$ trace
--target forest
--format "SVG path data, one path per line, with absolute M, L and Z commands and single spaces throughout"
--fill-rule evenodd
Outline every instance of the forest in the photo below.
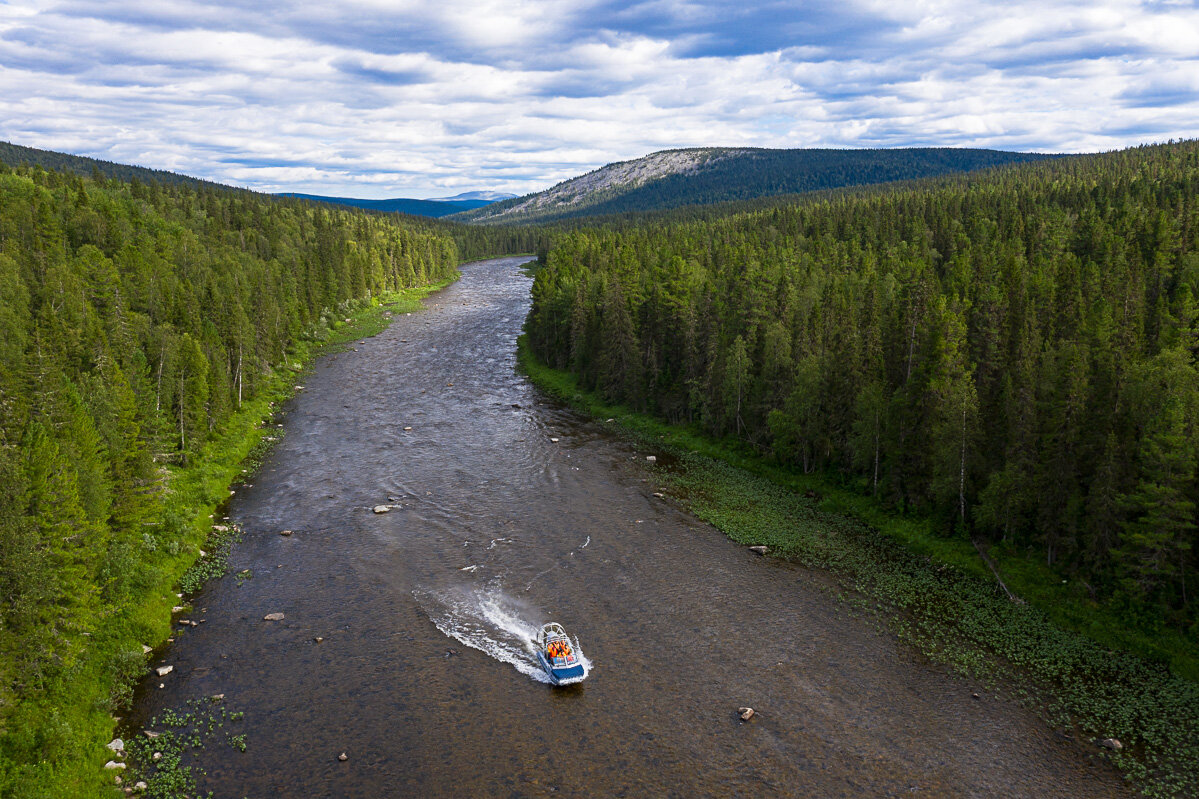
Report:
M 36 785 L 59 764 L 99 748 L 93 737 L 110 733 L 109 694 L 90 695 L 97 683 L 111 689 L 143 670 L 145 632 L 130 621 L 162 581 L 165 564 L 178 555 L 189 519 L 170 501 L 178 476 L 199 463 L 204 446 L 244 404 L 252 402 L 302 338 L 319 337 L 348 312 L 387 291 L 452 279 L 461 254 L 447 228 L 415 220 L 183 183 L 127 182 L 26 167 L 0 167 L 0 795 L 9 795 L 15 784 Z M 88 728 L 89 702 L 99 703 L 106 730 Z M 501 245 L 481 235 L 467 249 Z
M 1049 566 L 1055 578 L 1083 580 L 1092 597 L 1146 629 L 1171 628 L 1196 637 L 1199 475 L 1199 141 L 1027 164 L 883 191 L 866 190 L 714 218 L 658 218 L 649 224 L 570 230 L 556 237 L 535 280 L 527 334 L 532 352 L 551 367 L 568 370 L 612 401 L 740 441 L 797 470 L 828 474 L 900 512 L 931 515 L 942 533 L 1030 554 Z

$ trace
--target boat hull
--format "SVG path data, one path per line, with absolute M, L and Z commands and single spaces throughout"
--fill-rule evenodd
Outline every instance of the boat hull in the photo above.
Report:
M 557 686 L 569 685 L 583 681 L 587 675 L 582 663 L 577 663 L 567 666 L 553 666 L 543 654 L 538 652 L 538 660 L 552 683 Z

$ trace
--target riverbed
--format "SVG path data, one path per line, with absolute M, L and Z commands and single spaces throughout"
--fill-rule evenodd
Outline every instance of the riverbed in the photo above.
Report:
M 200 754 L 200 788 L 221 797 L 795 796 L 1100 797 L 1131 795 L 1119 776 L 1085 744 L 1059 737 L 1032 712 L 926 660 L 839 599 L 826 575 L 752 554 L 659 493 L 647 450 L 544 398 L 515 369 L 516 340 L 528 309 L 530 281 L 517 257 L 465 265 L 459 282 L 426 300 L 424 312 L 397 316 L 386 332 L 318 361 L 285 414 L 284 436 L 248 487 L 238 489 L 227 512 L 245 531 L 230 560 L 230 576 L 212 582 L 192 599 L 196 621 L 156 660 L 175 669 L 139 688 L 131 721 L 135 726 L 189 699 L 223 693 L 226 706 L 245 713 L 246 751 L 214 744 Z M 528 647 L 538 625 L 556 620 L 575 636 L 592 669 L 586 682 L 565 689 L 547 686 Z M 744 723 L 736 710 L 749 706 L 757 713 Z

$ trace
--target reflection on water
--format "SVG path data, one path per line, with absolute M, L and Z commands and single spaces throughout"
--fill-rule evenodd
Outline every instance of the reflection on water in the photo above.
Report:
M 556 796 L 1119 796 L 1125 791 L 1117 777 L 1072 743 L 1056 738 L 1029 714 L 923 661 L 835 602 L 819 574 L 753 556 L 660 497 L 642 451 L 539 396 L 514 369 L 516 336 L 527 310 L 529 282 L 515 258 L 464 267 L 462 280 L 354 351 L 322 359 L 289 409 L 286 436 L 248 489 L 238 491 L 229 512 L 247 531 L 231 562 L 232 571 L 252 570 L 252 579 L 218 579 L 194 599 L 196 620 L 163 657 L 175 671 L 139 691 L 132 725 L 194 697 L 223 693 L 230 708 L 246 711 L 247 752 L 217 746 L 204 752 L 202 788 L 220 797 Z M 528 645 L 540 624 L 561 622 L 600 666 L 587 681 L 564 690 L 545 685 Z M 748 704 L 759 714 L 742 724 L 735 710 Z M 272 611 L 286 613 L 282 623 L 261 620 Z

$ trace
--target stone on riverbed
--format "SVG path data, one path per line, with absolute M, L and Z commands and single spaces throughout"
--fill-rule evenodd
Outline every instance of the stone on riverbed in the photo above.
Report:
M 281 612 L 275 612 L 269 613 L 262 618 L 267 621 L 280 621 L 284 620 L 285 614 Z
M 738 711 L 739 718 L 743 721 L 747 721 L 754 717 L 755 713 L 754 709 L 751 707 L 740 707 Z
M 1115 751 L 1119 751 L 1123 749 L 1123 744 L 1118 739 L 1112 738 L 1107 738 L 1099 742 L 1099 746 Z
M 392 510 L 392 506 L 388 505 L 377 505 L 373 507 L 373 512 L 376 514 L 381 514 L 390 512 Z
M 157 675 L 161 677 L 165 676 L 173 671 L 173 665 L 165 665 L 157 667 L 155 670 Z

